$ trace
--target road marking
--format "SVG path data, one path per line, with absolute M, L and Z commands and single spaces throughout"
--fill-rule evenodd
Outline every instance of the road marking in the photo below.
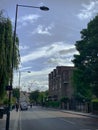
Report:
M 93 130 L 91 129 L 79 129 L 82 130 Z M 94 129 L 94 130 L 98 130 L 98 129 Z
M 79 129 L 82 130 L 92 130 L 90 129 Z
M 19 123 L 18 125 L 19 119 L 19 112 L 17 112 L 17 116 L 14 124 L 14 130 L 17 130 L 18 128 Z
M 22 126 L 21 123 L 22 125 L 21 120 L 21 112 L 19 110 L 19 130 L 22 130 Z
M 73 125 L 75 125 L 75 122 L 69 121 L 65 119 L 60 118 L 60 120 L 64 121 Z

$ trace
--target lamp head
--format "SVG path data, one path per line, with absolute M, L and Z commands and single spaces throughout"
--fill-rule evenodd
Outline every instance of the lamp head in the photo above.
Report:
M 48 11 L 49 9 L 49 8 L 45 6 L 41 6 L 40 9 L 44 11 Z

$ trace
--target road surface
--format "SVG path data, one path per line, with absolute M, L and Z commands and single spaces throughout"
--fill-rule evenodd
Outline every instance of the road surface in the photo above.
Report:
M 19 124 L 20 130 L 98 130 L 98 119 L 88 117 L 79 115 L 72 114 L 61 112 L 58 110 L 54 110 L 50 109 L 49 111 L 49 109 L 33 106 L 33 107 L 28 109 L 28 111 L 21 111 L 20 114 L 19 119 L 20 117 L 20 122 Z

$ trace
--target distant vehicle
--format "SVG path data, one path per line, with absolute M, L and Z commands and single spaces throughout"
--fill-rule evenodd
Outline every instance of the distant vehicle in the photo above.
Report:
M 20 105 L 20 109 L 23 110 L 28 110 L 28 106 L 27 102 L 21 102 Z

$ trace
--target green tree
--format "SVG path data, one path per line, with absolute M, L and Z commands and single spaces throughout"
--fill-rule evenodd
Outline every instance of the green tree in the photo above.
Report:
M 48 90 L 40 92 L 39 93 L 38 101 L 40 104 L 44 104 L 42 103 L 46 101 L 45 100 L 48 96 L 49 95 L 48 92 L 49 94 Z
M 20 97 L 20 92 L 19 88 L 14 88 L 13 91 L 13 97 L 15 97 L 18 101 Z
M 61 102 L 66 103 L 70 100 L 69 99 L 66 95 L 64 98 L 63 96 L 60 100 Z
M 11 74 L 13 73 L 12 66 L 12 57 L 13 59 L 13 68 L 16 69 L 18 68 L 19 60 L 20 62 L 19 53 L 19 41 L 17 37 L 16 39 L 15 46 L 14 55 L 13 52 L 13 35 L 12 26 L 11 22 L 9 18 L 5 18 L 3 15 L 3 13 L 4 12 L 0 11 L 0 97 L 2 98 L 4 96 L 5 92 L 5 88 L 8 84 L 9 86 L 9 83 L 11 79 Z
M 31 103 L 33 101 L 37 103 L 38 101 L 39 96 L 39 92 L 40 91 L 36 90 L 31 92 L 29 98 Z
M 76 92 L 84 97 L 88 97 L 89 98 L 92 94 L 98 97 L 98 14 L 94 19 L 89 22 L 87 26 L 87 29 L 83 29 L 80 33 L 81 33 L 81 40 L 76 42 L 75 47 L 76 45 L 76 48 L 79 53 L 80 54 L 74 55 L 74 59 L 73 62 L 75 66 L 74 77 L 74 83 Z
M 48 92 L 49 94 L 48 90 L 39 92 L 39 90 L 36 90 L 31 92 L 29 97 L 30 101 L 30 102 L 34 102 L 37 103 L 41 105 L 43 105 L 43 104 L 48 96 Z

